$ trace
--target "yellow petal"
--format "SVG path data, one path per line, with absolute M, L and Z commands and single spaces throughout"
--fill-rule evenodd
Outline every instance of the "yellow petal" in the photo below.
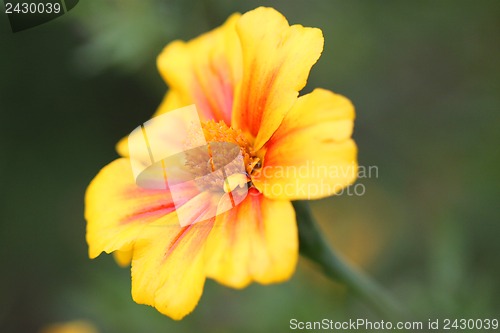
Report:
M 163 224 L 168 222 L 175 208 L 168 190 L 149 190 L 138 187 L 133 178 L 129 159 L 122 158 L 114 161 L 102 169 L 88 187 L 85 198 L 85 217 L 87 221 L 87 232 L 86 236 L 89 247 L 89 256 L 94 259 L 103 251 L 110 253 L 117 250 L 130 251 L 136 239 L 141 233 L 145 226 L 153 224 Z
M 118 250 L 113 252 L 113 256 L 118 265 L 122 267 L 126 267 L 130 265 L 132 258 L 132 251 L 124 251 Z
M 132 296 L 137 303 L 154 306 L 158 311 L 176 320 L 180 320 L 194 309 L 202 295 L 205 278 L 203 253 L 205 241 L 213 226 L 213 220 L 201 222 L 183 227 L 176 225 L 149 227 L 135 244 L 132 263 Z
M 241 43 L 243 60 L 243 80 L 237 88 L 232 123 L 233 127 L 239 128 L 256 138 L 254 143 L 255 149 L 259 149 L 271 136 L 278 127 L 286 113 L 297 99 L 298 93 L 305 85 L 310 69 L 318 59 L 323 49 L 323 38 L 321 30 L 314 28 L 309 28 L 298 25 L 289 26 L 285 17 L 274 9 L 261 7 L 243 14 L 236 26 Z
M 206 254 L 207 266 L 207 276 L 215 279 L 220 283 L 236 288 L 242 288 L 254 281 L 265 284 L 287 280 L 294 273 L 298 255 L 298 240 L 295 215 L 292 205 L 287 201 L 270 200 L 252 188 L 243 202 L 231 210 L 217 217 L 216 222 L 207 242 Z
M 357 173 L 357 150 L 354 141 L 350 139 L 353 129 L 354 109 L 351 103 L 347 98 L 322 89 L 316 89 L 310 94 L 300 97 L 284 119 L 279 128 L 260 153 L 263 157 L 263 168 L 252 176 L 252 181 L 257 188 L 270 198 L 294 200 L 303 199 L 315 199 L 335 194 L 355 180 Z
M 160 72 L 170 88 L 177 92 L 180 100 L 184 105 L 195 104 L 204 120 L 214 119 L 219 120 L 224 120 L 226 124 L 230 124 L 235 84 L 241 79 L 241 50 L 235 28 L 235 24 L 240 15 L 234 13 L 222 26 L 198 37 L 189 42 L 175 41 L 169 44 L 162 52 L 158 58 L 157 63 Z

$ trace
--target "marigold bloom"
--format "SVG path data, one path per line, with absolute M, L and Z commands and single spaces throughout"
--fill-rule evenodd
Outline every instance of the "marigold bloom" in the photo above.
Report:
M 81 320 L 77 320 L 79 321 L 74 321 L 62 323 L 53 324 L 46 327 L 41 330 L 40 333 L 98 333 L 97 329 L 89 322 Z
M 170 89 L 157 111 L 157 115 L 191 104 L 196 105 L 202 117 L 204 134 L 207 141 L 235 143 L 239 146 L 245 161 L 247 177 L 234 177 L 224 191 L 243 185 L 249 186 L 247 197 L 236 207 L 214 218 L 184 226 L 178 224 L 173 200 L 162 190 L 145 189 L 137 186 L 132 175 L 127 142 L 123 139 L 116 148 L 123 157 L 104 167 L 91 183 L 86 194 L 87 239 L 90 257 L 95 258 L 102 252 L 113 253 L 120 264 L 132 266 L 132 297 L 138 303 L 150 305 L 174 319 L 180 319 L 193 310 L 201 296 L 206 276 L 233 288 L 243 288 L 253 281 L 263 284 L 285 281 L 294 273 L 298 257 L 298 232 L 291 200 L 316 199 L 331 195 L 353 182 L 356 175 L 356 146 L 351 138 L 355 110 L 348 99 L 322 88 L 298 98 L 299 92 L 305 85 L 310 70 L 322 52 L 323 38 L 321 30 L 288 24 L 286 18 L 274 9 L 261 7 L 241 15 L 235 13 L 220 27 L 188 42 L 174 41 L 165 48 L 158 58 L 158 68 Z M 161 139 L 175 145 L 184 140 L 173 133 L 161 133 Z M 197 206 L 204 203 L 194 197 L 192 202 L 185 203 L 195 219 Z

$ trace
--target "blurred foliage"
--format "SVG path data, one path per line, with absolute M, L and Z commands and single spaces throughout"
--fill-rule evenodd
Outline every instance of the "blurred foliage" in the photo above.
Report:
M 165 41 L 174 38 L 180 27 L 183 14 L 178 6 L 169 6 L 166 2 L 152 1 L 114 0 L 116 1 L 89 2 L 75 13 L 80 25 L 80 32 L 84 39 L 84 43 L 76 51 L 76 58 L 80 67 L 89 69 L 91 73 L 98 73 L 110 66 L 130 71 L 135 70 L 149 62 L 153 61 L 158 48 L 162 46 Z
M 301 260 L 296 274 L 288 283 L 272 286 L 253 285 L 243 290 L 231 290 L 208 280 L 199 308 L 182 322 L 174 322 L 149 307 L 135 304 L 130 295 L 129 271 L 117 267 L 109 255 L 90 261 L 86 253 L 83 197 L 87 184 L 102 166 L 117 157 L 113 145 L 131 130 L 151 116 L 167 89 L 156 71 L 155 57 L 171 39 L 190 39 L 220 24 L 232 11 L 244 12 L 261 4 L 275 7 L 292 22 L 321 28 L 325 36 L 324 54 L 312 71 L 305 93 L 320 85 L 352 98 L 357 110 L 355 138 L 359 146 L 359 164 L 378 166 L 378 177 L 357 181 L 367 187 L 364 196 L 343 195 L 311 203 L 328 239 L 338 251 L 374 276 L 410 309 L 412 320 L 435 318 L 482 318 L 498 316 L 500 309 L 500 256 L 498 200 L 500 189 L 497 169 L 500 162 L 500 94 L 500 42 L 500 1 L 466 1 L 291 1 L 233 2 L 226 0 L 182 1 L 107 1 L 81 1 L 75 9 L 55 21 L 12 35 L 5 15 L 0 15 L 0 123 L 0 185 L 2 196 L 0 203 L 0 332 L 36 332 L 50 323 L 84 319 L 94 323 L 100 332 L 251 332 L 288 331 L 289 319 L 310 320 L 376 317 L 364 304 L 353 298 L 343 287 L 324 278 L 308 260 Z

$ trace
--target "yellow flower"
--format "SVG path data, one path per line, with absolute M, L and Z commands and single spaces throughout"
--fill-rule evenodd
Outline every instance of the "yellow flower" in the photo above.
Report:
M 356 147 L 351 138 L 355 110 L 349 100 L 328 90 L 319 89 L 298 98 L 298 93 L 305 85 L 310 70 L 322 52 L 323 38 L 321 30 L 288 24 L 286 18 L 274 9 L 261 7 L 241 15 L 235 13 L 220 27 L 188 42 L 174 41 L 165 48 L 158 58 L 158 69 L 170 88 L 156 115 L 195 103 L 202 118 L 206 142 L 229 142 L 238 145 L 244 158 L 247 178 L 237 175 L 224 185 L 225 192 L 247 185 L 249 193 L 240 204 L 228 211 L 208 220 L 183 226 L 179 225 L 174 203 L 168 191 L 142 188 L 136 185 L 132 174 L 127 141 L 123 139 L 116 148 L 123 157 L 104 167 L 91 183 L 86 193 L 85 210 L 89 256 L 95 259 L 101 252 L 112 253 L 121 265 L 132 264 L 132 297 L 137 303 L 150 305 L 174 319 L 180 319 L 193 310 L 201 296 L 206 276 L 233 288 L 243 288 L 253 281 L 263 284 L 285 281 L 294 273 L 298 257 L 298 235 L 295 214 L 290 200 L 321 198 L 335 193 L 354 181 L 356 174 Z M 204 205 L 203 196 L 197 196 L 180 208 L 195 218 L 197 207 Z M 159 139 L 174 145 L 184 140 L 173 133 L 159 133 Z
M 81 320 L 74 321 L 63 323 L 59 323 L 50 325 L 41 330 L 40 333 L 98 333 L 97 329 L 89 322 Z

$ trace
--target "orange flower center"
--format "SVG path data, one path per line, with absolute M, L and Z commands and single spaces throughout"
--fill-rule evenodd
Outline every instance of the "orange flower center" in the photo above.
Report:
M 221 190 L 227 181 L 220 175 L 216 174 L 210 175 L 215 171 L 224 168 L 226 173 L 230 175 L 239 174 L 239 183 L 245 178 L 241 173 L 241 164 L 235 163 L 235 158 L 241 153 L 245 167 L 246 178 L 246 182 L 250 181 L 250 176 L 254 170 L 260 166 L 260 159 L 256 156 L 252 146 L 241 131 L 228 126 L 222 121 L 216 122 L 212 120 L 201 123 L 203 132 L 208 148 L 208 155 L 206 148 L 194 149 L 187 153 L 186 163 L 192 171 L 195 177 L 202 177 L 198 185 L 206 189 Z
M 259 158 L 256 157 L 251 144 L 247 140 L 241 131 L 228 126 L 222 121 L 217 122 L 210 120 L 202 123 L 202 127 L 206 140 L 209 144 L 215 142 L 225 142 L 234 144 L 238 146 L 243 157 L 247 174 L 250 175 L 255 167 L 255 166 L 259 164 Z

